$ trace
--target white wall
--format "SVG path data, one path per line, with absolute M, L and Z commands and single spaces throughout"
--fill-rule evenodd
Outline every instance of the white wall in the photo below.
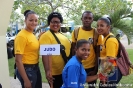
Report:
M 7 25 L 8 27 L 10 17 L 13 4 L 14 0 L 0 0 L 0 83 L 2 84 L 2 88 L 10 88 L 9 76 L 8 61 L 7 56 L 6 41 L 6 37 L 5 33 L 6 35 Z

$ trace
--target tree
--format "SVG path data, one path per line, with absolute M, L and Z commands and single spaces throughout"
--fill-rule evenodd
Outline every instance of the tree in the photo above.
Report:
M 110 16 L 112 20 L 112 24 L 113 30 L 114 31 L 118 29 L 120 29 L 128 36 L 129 42 L 130 44 L 130 38 L 132 37 L 128 35 L 131 33 L 133 33 L 132 27 L 133 25 L 130 25 L 124 22 L 126 20 L 130 20 L 126 18 L 132 18 L 133 16 L 131 9 L 132 3 L 123 1 L 124 0 L 16 0 L 13 7 L 14 11 L 19 8 L 21 9 L 21 13 L 28 9 L 34 10 L 39 16 L 39 23 L 44 22 L 45 24 L 44 26 L 40 26 L 37 30 L 36 32 L 43 28 L 47 27 L 47 18 L 48 14 L 54 11 L 58 11 L 59 12 L 63 15 L 64 21 L 64 23 L 67 23 L 68 20 L 73 20 L 76 25 L 81 25 L 81 18 L 82 14 L 85 10 L 89 10 L 93 12 L 94 16 L 95 26 L 97 20 L 104 15 L 108 15 Z
M 50 14 L 52 12 L 57 11 L 63 14 L 63 16 L 65 19 L 73 15 L 69 13 L 70 8 L 74 13 L 74 11 L 76 12 L 79 10 L 75 10 L 73 7 L 77 8 L 74 6 L 72 6 L 75 5 L 77 5 L 75 4 L 81 2 L 77 0 L 70 0 L 72 1 L 68 0 L 18 0 L 14 2 L 13 10 L 14 9 L 22 8 L 21 9 L 22 14 L 24 11 L 28 9 L 33 10 L 39 15 L 39 23 L 42 22 L 43 22 L 46 24 L 42 27 L 38 28 L 36 32 L 37 32 L 42 28 L 48 27 L 47 26 L 46 21 L 48 14 Z M 67 22 L 67 20 L 64 20 L 64 22 Z M 73 4 L 74 5 L 71 4 L 73 1 Z
M 131 19 L 132 17 L 133 19 L 133 13 L 131 9 L 131 7 L 133 4 L 130 2 L 128 2 L 120 0 L 83 0 L 85 1 L 81 4 L 84 5 L 86 10 L 88 9 L 92 11 L 94 15 L 94 21 L 96 21 L 100 18 L 98 17 L 103 17 L 101 16 L 106 15 L 110 16 L 110 17 L 112 20 L 112 28 L 113 32 L 114 32 L 119 29 L 123 31 L 127 36 L 128 40 L 128 44 L 130 44 L 133 33 L 133 25 L 129 25 L 131 24 L 129 23 L 124 22 L 127 21 Z

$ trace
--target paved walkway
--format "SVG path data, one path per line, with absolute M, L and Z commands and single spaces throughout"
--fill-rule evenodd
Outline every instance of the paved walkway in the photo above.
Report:
M 133 43 L 129 45 L 128 44 L 127 37 L 124 35 L 121 40 L 121 42 L 125 47 L 127 49 L 133 49 Z
M 18 79 L 14 79 L 13 77 L 10 77 L 10 86 L 11 84 L 10 88 L 22 88 L 20 83 Z M 48 84 L 46 83 L 42 83 L 42 85 L 43 87 L 41 88 L 50 88 Z

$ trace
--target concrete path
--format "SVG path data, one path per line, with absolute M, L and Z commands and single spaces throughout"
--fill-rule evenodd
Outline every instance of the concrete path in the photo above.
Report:
M 120 40 L 123 45 L 124 45 L 126 49 L 133 49 L 133 43 L 129 45 L 128 44 L 127 37 L 124 35 L 121 40 Z
M 11 84 L 10 88 L 22 88 L 20 83 L 18 79 L 14 79 L 13 77 L 10 77 L 10 86 Z M 48 84 L 46 83 L 42 83 L 42 85 L 43 87 L 41 88 L 50 88 Z

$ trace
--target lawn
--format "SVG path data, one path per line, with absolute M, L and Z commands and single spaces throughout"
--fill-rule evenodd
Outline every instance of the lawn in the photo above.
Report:
M 128 76 L 123 77 L 121 81 L 119 82 L 122 84 L 132 84 L 132 88 L 133 86 L 133 71 L 132 69 L 132 74 Z M 14 58 L 10 59 L 9 60 L 9 70 L 10 76 L 13 76 L 14 74 Z M 42 75 L 42 78 L 43 82 L 47 82 L 47 80 L 45 78 L 45 74 L 44 69 L 42 64 L 42 60 L 40 58 L 40 65 L 39 63 L 41 72 Z M 129 49 L 127 50 L 131 61 L 133 64 L 133 49 Z M 123 87 L 123 88 L 127 88 L 126 87 Z M 128 88 L 129 88 L 131 87 L 127 87 Z

